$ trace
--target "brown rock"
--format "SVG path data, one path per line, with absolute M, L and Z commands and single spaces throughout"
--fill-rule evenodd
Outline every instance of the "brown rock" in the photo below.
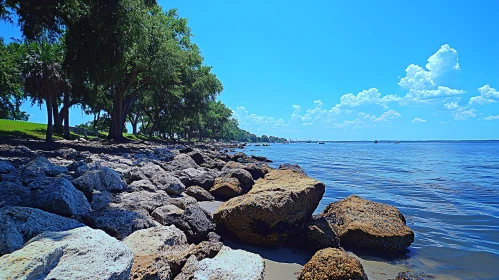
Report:
M 254 180 L 256 180 L 262 178 L 273 169 L 266 164 L 262 163 L 242 163 L 231 161 L 230 161 L 222 168 L 222 172 L 224 172 L 230 169 L 243 169 L 249 172 L 252 176 Z
M 220 177 L 215 179 L 215 183 L 214 186 L 210 189 L 210 193 L 217 198 L 224 199 L 229 199 L 243 194 L 243 191 L 238 180 L 235 178 L 226 178 Z
M 185 193 L 190 196 L 194 198 L 198 201 L 211 201 L 215 199 L 208 191 L 199 186 L 191 186 L 186 189 Z
M 306 243 L 306 248 L 316 251 L 322 249 L 330 247 L 335 248 L 340 248 L 340 241 L 332 225 L 328 222 L 326 218 L 322 217 L 314 217 L 309 223 L 306 228 L 305 233 L 304 239 Z
M 260 245 L 277 246 L 281 245 L 300 231 L 310 219 L 324 193 L 325 188 L 324 184 L 300 173 L 289 170 L 273 170 L 262 179 L 258 180 L 251 190 L 247 194 L 231 199 L 220 206 L 214 214 L 214 220 L 221 229 L 227 231 L 243 241 L 252 244 Z
M 414 232 L 407 226 L 403 214 L 396 208 L 392 206 L 367 200 L 354 195 L 345 199 L 328 205 L 325 209 L 322 215 L 332 224 L 339 236 L 342 246 L 357 249 L 364 249 L 389 253 L 396 253 L 404 250 L 411 245 L 414 240 Z
M 327 280 L 331 279 L 346 280 L 367 280 L 367 277 L 360 262 L 356 259 L 340 249 L 326 248 L 315 253 L 311 260 L 304 265 L 297 280 Z

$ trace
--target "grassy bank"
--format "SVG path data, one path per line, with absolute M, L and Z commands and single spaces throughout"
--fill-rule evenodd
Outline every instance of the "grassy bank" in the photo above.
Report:
M 38 123 L 20 121 L 16 121 L 0 119 L 0 137 L 6 138 L 27 139 L 31 139 L 44 140 L 46 135 L 46 129 L 47 125 Z M 124 134 L 124 137 L 129 140 L 145 140 L 148 138 L 142 135 Z M 62 135 L 54 132 L 53 136 L 54 140 L 60 140 L 64 139 Z M 99 132 L 99 137 L 104 140 L 107 136 L 107 132 Z M 71 132 L 71 136 L 75 138 L 85 137 L 82 135 Z M 93 138 L 91 135 L 89 138 Z

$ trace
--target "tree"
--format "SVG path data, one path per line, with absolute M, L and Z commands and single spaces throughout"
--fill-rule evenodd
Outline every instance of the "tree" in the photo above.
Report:
M 4 119 L 19 120 L 27 120 L 29 116 L 26 112 L 21 112 L 20 107 L 23 99 L 22 92 L 23 85 L 21 77 L 21 58 L 23 57 L 25 50 L 22 45 L 17 43 L 5 44 L 2 38 L 0 38 L 0 118 Z
M 46 142 L 52 142 L 53 116 L 54 102 L 65 92 L 69 92 L 69 86 L 64 74 L 62 67 L 62 63 L 64 55 L 64 48 L 59 44 L 52 44 L 46 41 L 39 43 L 35 43 L 29 44 L 29 50 L 23 62 L 23 71 L 22 75 L 24 80 L 24 91 L 27 96 L 31 98 L 32 102 L 41 105 L 44 101 L 47 111 L 47 121 Z

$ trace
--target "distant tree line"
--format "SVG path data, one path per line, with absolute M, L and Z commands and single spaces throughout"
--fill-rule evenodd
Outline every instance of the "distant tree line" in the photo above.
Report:
M 69 137 L 69 111 L 72 106 L 80 105 L 85 113 L 93 116 L 93 121 L 82 126 L 108 131 L 108 139 L 121 140 L 126 129 L 126 123 L 130 123 L 134 134 L 138 133 L 165 138 L 203 139 L 207 138 L 253 142 L 276 142 L 284 140 L 265 136 L 258 137 L 239 128 L 237 120 L 232 117 L 232 111 L 216 98 L 223 89 L 222 84 L 212 71 L 212 67 L 205 65 L 200 49 L 191 40 L 192 35 L 185 18 L 179 17 L 175 9 L 164 12 L 155 0 L 55 0 L 51 1 L 35 0 L 0 0 L 0 19 L 10 21 L 17 20 L 23 34 L 23 41 L 17 41 L 6 44 L 0 38 L 0 118 L 19 120 L 27 120 L 27 114 L 19 109 L 24 99 L 39 105 L 45 104 L 48 118 L 46 139 L 51 142 L 53 130 Z

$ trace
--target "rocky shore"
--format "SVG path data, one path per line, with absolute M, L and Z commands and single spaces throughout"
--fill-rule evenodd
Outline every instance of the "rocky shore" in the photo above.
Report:
M 189 145 L 171 145 L 145 142 L 122 143 L 90 142 L 82 141 L 62 141 L 53 147 L 34 142 L 0 144 L 0 261 L 0 279 L 274 279 L 289 279 L 290 275 L 280 277 L 281 270 L 275 268 L 267 256 L 276 250 L 290 250 L 289 257 L 296 249 L 307 253 L 292 279 L 368 279 L 362 262 L 344 249 L 369 251 L 375 254 L 398 254 L 407 249 L 414 240 L 414 233 L 406 224 L 404 216 L 395 207 L 366 200 L 354 195 L 331 204 L 319 215 L 313 215 L 325 191 L 324 184 L 307 176 L 299 166 L 287 164 L 275 169 L 268 165 L 269 159 L 234 151 L 245 145 L 221 143 Z

